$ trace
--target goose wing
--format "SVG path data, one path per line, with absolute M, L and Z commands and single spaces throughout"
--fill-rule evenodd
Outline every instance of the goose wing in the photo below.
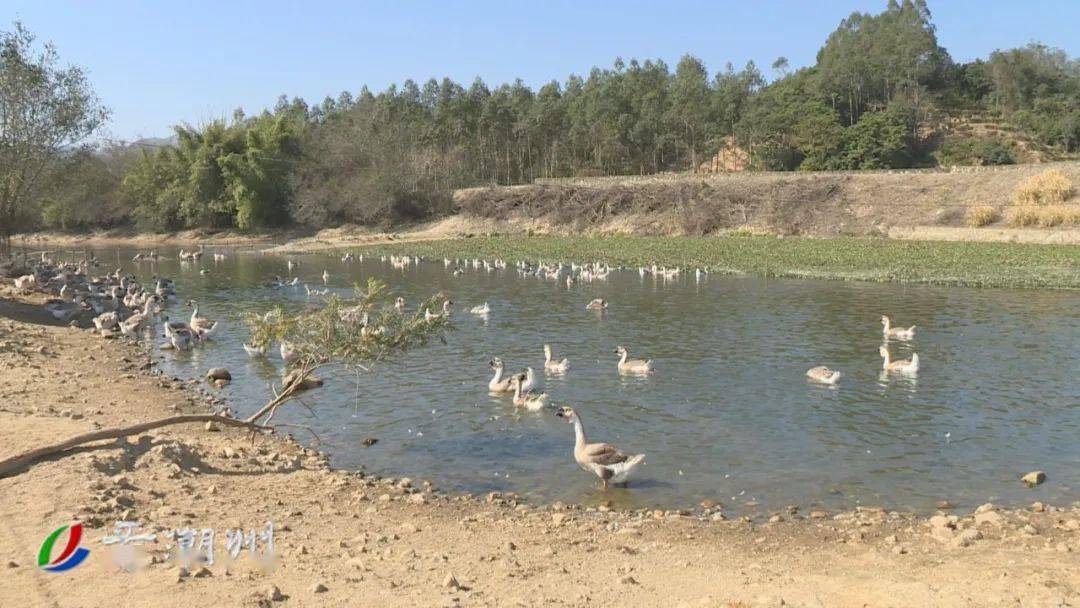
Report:
M 593 464 L 604 465 L 613 465 L 627 461 L 632 456 L 621 451 L 613 445 L 606 443 L 596 443 L 592 444 L 587 444 L 583 449 L 583 460 Z

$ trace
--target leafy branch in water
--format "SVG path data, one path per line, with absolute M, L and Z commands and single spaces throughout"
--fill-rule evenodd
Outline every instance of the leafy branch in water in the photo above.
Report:
M 290 367 L 311 369 L 330 362 L 355 365 L 381 360 L 425 344 L 432 337 L 441 337 L 451 326 L 448 315 L 426 315 L 425 310 L 440 310 L 446 298 L 441 292 L 422 302 L 411 314 L 390 305 L 386 285 L 372 277 L 365 286 L 354 285 L 355 297 L 346 298 L 333 294 L 324 297 L 324 306 L 289 314 L 278 306 L 263 314 L 247 314 L 244 319 L 250 331 L 252 345 L 267 346 L 276 342 L 285 344 L 293 351 Z

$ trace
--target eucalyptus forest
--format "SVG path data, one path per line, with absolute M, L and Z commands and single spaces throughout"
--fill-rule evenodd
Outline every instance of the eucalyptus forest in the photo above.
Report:
M 1018 162 L 1018 142 L 1051 158 L 1069 158 L 1080 150 L 1080 61 L 1039 43 L 997 51 L 968 63 L 954 62 L 938 38 L 925 0 L 890 0 L 879 14 L 852 13 L 824 40 L 813 65 L 793 70 L 782 56 L 768 66 L 728 64 L 714 71 L 689 53 L 672 66 L 661 60 L 614 59 L 614 63 L 533 88 L 520 81 L 490 85 L 478 77 L 467 85 L 448 79 L 408 80 L 375 93 L 364 86 L 313 102 L 283 95 L 267 110 L 250 115 L 238 109 L 232 116 L 197 125 L 177 124 L 171 139 L 153 144 L 88 143 L 108 115 L 82 73 L 64 75 L 50 46 L 43 47 L 19 23 L 0 35 L 0 112 L 18 117 L 26 100 L 15 90 L 31 72 L 42 90 L 69 103 L 66 119 L 75 127 L 40 145 L 32 167 L 15 157 L 3 163 L 0 202 L 5 232 L 42 228 L 73 230 L 127 225 L 158 231 L 198 227 L 264 229 L 287 225 L 388 224 L 432 217 L 452 211 L 451 192 L 463 186 L 527 183 L 537 178 L 703 171 L 720 149 L 737 150 L 747 158 L 745 170 L 785 171 L 886 169 Z M 1004 128 L 1001 134 L 943 138 L 947 125 L 987 120 Z M 39 136 L 33 128 L 8 120 L 1 134 L 5 151 Z

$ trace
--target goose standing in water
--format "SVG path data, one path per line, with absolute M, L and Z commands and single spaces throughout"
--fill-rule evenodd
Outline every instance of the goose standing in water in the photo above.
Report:
M 400 296 L 396 298 L 394 306 L 398 312 L 403 312 L 405 309 L 405 299 Z
M 324 269 L 324 271 L 322 274 L 322 278 L 324 285 L 328 284 L 328 283 L 330 279 L 330 275 L 328 271 Z
M 565 358 L 558 360 L 553 358 L 552 349 L 549 344 L 544 344 L 545 364 L 544 368 L 546 372 L 554 374 L 562 374 L 569 370 L 570 366 L 569 360 Z
M 185 350 L 190 349 L 199 341 L 198 334 L 186 327 L 186 324 L 178 323 L 170 323 L 166 321 L 164 325 L 165 329 L 165 335 L 174 349 L 179 350 Z
M 199 306 L 197 302 L 189 299 L 188 304 L 194 308 L 188 325 L 191 329 L 199 334 L 200 338 L 210 337 L 218 327 L 219 323 L 208 318 L 199 316 Z
M 898 327 L 894 329 L 891 325 L 891 320 L 889 316 L 883 315 L 881 318 L 881 322 L 883 326 L 883 334 L 885 338 L 891 338 L 901 340 L 910 340 L 914 337 L 916 326 L 914 325 L 907 328 Z
M 808 370 L 806 373 L 807 378 L 812 381 L 824 384 L 835 385 L 841 376 L 839 371 L 832 370 L 826 366 L 817 366 Z
M 548 402 L 548 397 L 546 393 L 523 392 L 522 380 L 520 376 L 512 376 L 511 381 L 514 391 L 513 404 L 518 407 L 523 407 L 530 411 L 538 411 L 544 408 Z
M 266 353 L 266 345 L 257 345 L 248 343 L 244 343 L 243 347 L 248 356 L 254 358 L 260 357 L 264 357 Z
M 917 373 L 920 365 L 917 353 L 912 353 L 911 359 L 898 360 L 893 361 L 887 347 L 881 346 L 879 349 L 879 353 L 883 359 L 883 370 L 887 372 L 891 372 L 909 374 Z
M 504 365 L 500 358 L 496 357 L 489 362 L 489 365 L 494 372 L 494 376 L 490 380 L 488 384 L 489 391 L 495 393 L 505 393 L 513 390 L 513 379 L 520 377 L 522 381 L 527 378 L 527 373 L 520 373 L 508 377 L 504 377 Z
M 471 314 L 482 316 L 487 316 L 490 312 L 490 307 L 486 301 L 483 305 L 474 306 L 474 307 L 470 309 Z
M 628 352 L 624 346 L 618 346 L 613 352 L 620 357 L 617 367 L 620 373 L 637 374 L 647 374 L 653 372 L 653 361 L 650 359 L 646 360 L 640 359 L 628 359 Z
M 610 483 L 618 484 L 626 483 L 631 473 L 645 458 L 645 454 L 629 454 L 621 451 L 613 445 L 606 443 L 587 443 L 584 429 L 580 418 L 571 407 L 563 407 L 556 414 L 574 425 L 575 437 L 575 443 L 573 453 L 575 460 L 582 469 L 593 473 L 601 479 L 605 491 Z

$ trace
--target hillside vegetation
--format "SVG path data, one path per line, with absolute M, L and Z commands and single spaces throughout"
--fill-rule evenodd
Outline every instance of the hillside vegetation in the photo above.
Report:
M 994 165 L 1073 158 L 1080 147 L 1080 61 L 1039 43 L 998 51 L 970 63 L 955 62 L 939 40 L 925 0 L 889 0 L 880 14 L 851 13 L 823 43 L 813 65 L 793 70 L 782 56 L 766 72 L 753 63 L 711 71 L 696 57 L 686 54 L 672 69 L 663 60 L 623 60 L 532 89 L 519 80 L 490 86 L 478 78 L 466 87 L 449 79 L 405 82 L 377 93 L 364 87 L 313 103 L 283 95 L 273 109 L 250 117 L 239 109 L 230 120 L 175 127 L 175 145 L 80 149 L 54 146 L 49 163 L 3 217 L 6 229 L 56 228 L 70 230 L 127 225 L 154 230 L 197 228 L 271 229 L 292 223 L 318 227 L 350 223 L 382 226 L 450 213 L 454 189 L 486 185 L 514 185 L 552 178 L 697 172 L 721 150 L 749 171 L 853 171 L 960 165 Z M 784 200 L 832 200 L 853 178 L 845 174 L 823 180 L 777 181 L 776 188 L 811 187 Z M 2 73 L 35 51 L 24 30 L 4 34 Z M 26 103 L 12 88 L 10 104 Z

